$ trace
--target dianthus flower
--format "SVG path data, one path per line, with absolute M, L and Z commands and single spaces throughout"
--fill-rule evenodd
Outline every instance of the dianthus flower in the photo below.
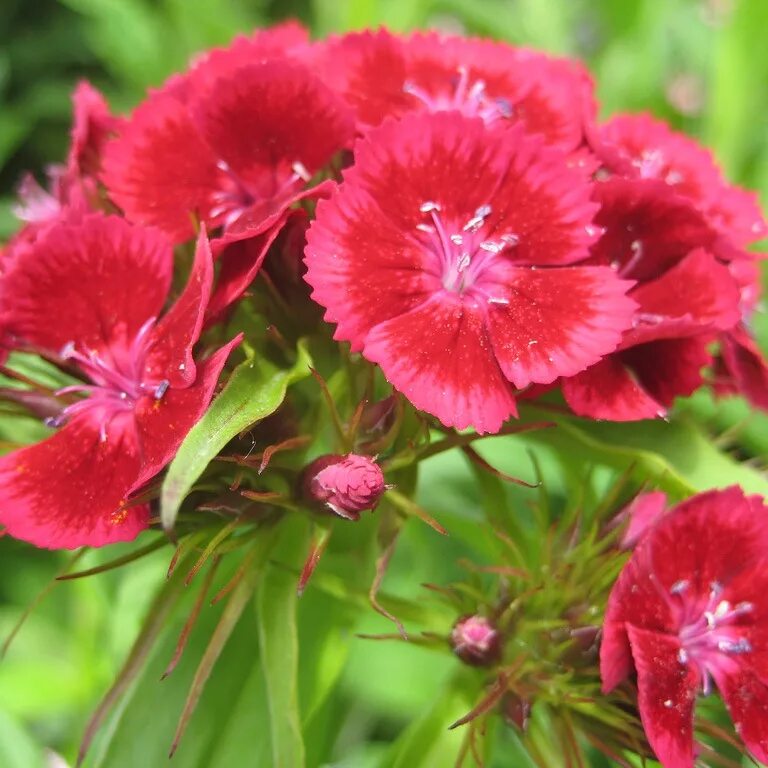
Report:
M 631 329 L 626 331 L 618 350 L 576 376 L 562 381 L 563 395 L 570 406 L 578 415 L 622 421 L 664 416 L 675 397 L 690 394 L 703 383 L 701 369 L 713 361 L 709 348 L 718 332 L 734 328 L 740 320 L 740 289 L 724 259 L 746 260 L 746 256 L 729 244 L 686 199 L 658 180 L 614 178 L 594 185 L 593 199 L 601 205 L 594 222 L 603 232 L 592 248 L 588 263 L 612 266 L 620 276 L 637 282 L 629 294 L 638 305 Z
M 276 57 L 273 44 L 266 45 L 264 57 L 259 58 L 251 48 L 260 49 L 258 41 L 247 46 L 251 56 L 212 54 L 184 78 L 173 79 L 139 106 L 105 150 L 103 179 L 111 197 L 131 222 L 159 227 L 178 243 L 191 237 L 196 216 L 212 230 L 220 227 L 231 241 L 259 235 L 283 220 L 286 209 L 301 198 L 318 193 L 320 187 L 308 188 L 308 182 L 351 138 L 353 127 L 350 111 L 338 97 L 302 64 L 285 57 Z
M 614 117 L 598 128 L 592 142 L 594 149 L 612 172 L 631 178 L 656 179 L 672 187 L 677 193 L 691 201 L 708 219 L 712 225 L 739 246 L 755 242 L 768 235 L 768 225 L 762 215 L 756 194 L 728 183 L 724 178 L 711 153 L 689 136 L 673 131 L 666 123 L 644 114 L 635 115 L 623 114 Z
M 594 234 L 591 222 L 595 210 L 584 175 L 565 166 L 564 155 L 517 126 L 501 131 L 489 130 L 482 121 L 454 113 L 416 114 L 387 122 L 356 144 L 354 165 L 331 200 L 320 202 L 308 234 L 306 279 L 313 288 L 313 298 L 327 309 L 325 319 L 337 323 L 335 339 L 350 341 L 353 349 L 381 366 L 385 376 L 419 408 L 437 416 L 445 425 L 494 433 L 516 409 L 513 390 L 575 374 L 614 350 L 630 321 L 634 304 L 624 296 L 629 283 L 618 278 L 611 268 L 568 266 L 587 256 Z
M 82 381 L 57 392 L 64 400 L 60 412 L 48 423 L 58 431 L 42 442 L 0 457 L 0 522 L 10 535 L 50 549 L 95 546 L 134 538 L 149 523 L 147 503 L 133 503 L 130 497 L 170 461 L 184 437 L 207 407 L 233 341 L 196 366 L 191 350 L 198 338 L 212 280 L 212 259 L 204 233 L 198 240 L 194 265 L 186 288 L 165 314 L 159 317 L 169 293 L 174 258 L 170 242 L 158 231 L 135 227 L 116 217 L 92 214 L 75 223 L 56 223 L 42 233 L 31 247 L 20 252 L 0 280 L 0 323 L 16 349 L 38 351 L 66 366 Z
M 709 694 L 714 682 L 724 699 L 739 734 L 756 759 L 768 762 L 768 509 L 760 497 L 745 497 L 738 486 L 696 495 L 664 515 L 642 539 L 613 587 L 608 603 L 600 655 L 603 690 L 609 692 L 636 669 L 639 713 L 649 741 L 664 768 L 692 768 L 694 763 L 693 716 L 697 693 Z
M 331 39 L 315 47 L 314 62 L 328 83 L 342 94 L 355 111 L 359 130 L 364 131 L 378 125 L 388 116 L 399 117 L 411 111 L 458 111 L 469 117 L 479 117 L 489 124 L 522 123 L 528 131 L 542 134 L 547 141 L 568 150 L 576 149 L 584 139 L 583 121 L 593 118 L 596 108 L 591 77 L 577 61 L 553 58 L 537 52 L 486 40 L 419 32 L 406 36 L 396 36 L 383 29 L 376 32 L 357 32 Z

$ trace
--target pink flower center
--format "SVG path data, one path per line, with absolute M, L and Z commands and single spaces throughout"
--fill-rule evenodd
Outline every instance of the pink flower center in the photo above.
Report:
M 701 675 L 705 696 L 711 689 L 711 672 L 728 664 L 729 657 L 750 652 L 753 648 L 744 633 L 745 628 L 741 620 L 753 611 L 753 605 L 747 601 L 732 605 L 729 601 L 720 599 L 723 591 L 722 586 L 716 582 L 712 584 L 708 600 L 702 609 L 701 602 L 686 594 L 690 582 L 683 580 L 674 584 L 670 591 L 678 600 L 680 623 L 679 637 L 681 645 L 678 655 L 681 664 L 694 664 Z
M 47 421 L 49 426 L 58 427 L 78 414 L 89 412 L 96 416 L 101 423 L 100 430 L 102 441 L 106 441 L 108 424 L 119 414 L 132 411 L 140 398 L 150 396 L 158 400 L 164 396 L 169 386 L 168 380 L 150 382 L 145 380 L 146 359 L 150 346 L 150 334 L 156 319 L 150 318 L 142 326 L 124 355 L 113 355 L 113 360 L 106 360 L 94 350 L 83 352 L 76 349 L 74 342 L 67 344 L 61 354 L 62 359 L 75 361 L 81 370 L 90 378 L 92 384 L 74 385 L 59 389 L 57 394 L 83 393 L 85 397 L 65 407 L 58 416 Z
M 494 99 L 487 96 L 485 82 L 481 79 L 470 81 L 469 70 L 465 67 L 460 65 L 457 69 L 458 76 L 451 79 L 452 90 L 447 93 L 432 94 L 411 81 L 406 81 L 403 86 L 403 91 L 421 101 L 430 112 L 449 111 L 459 111 L 467 117 L 479 117 L 487 124 L 503 119 L 510 119 L 513 114 L 513 106 L 508 100 L 501 98 Z
M 250 178 L 246 180 L 235 172 L 225 161 L 221 160 L 216 164 L 220 171 L 219 188 L 211 196 L 211 204 L 210 217 L 226 229 L 231 226 L 252 207 L 261 202 L 273 201 L 277 204 L 292 197 L 302 185 L 310 181 L 311 175 L 302 163 L 298 161 L 291 164 L 289 172 L 281 172 L 276 168 L 273 173 L 262 173 L 258 179 Z
M 664 153 L 659 149 L 644 149 L 638 158 L 632 159 L 632 163 L 638 170 L 641 179 L 659 179 L 670 185 L 675 185 L 683 181 L 683 176 L 677 171 L 672 169 L 663 174 L 667 162 Z
M 486 219 L 492 212 L 491 206 L 487 204 L 479 207 L 467 222 L 453 227 L 444 223 L 440 215 L 441 207 L 437 202 L 429 201 L 420 205 L 420 211 L 428 217 L 430 223 L 417 224 L 417 230 L 427 236 L 422 241 L 434 258 L 434 268 L 441 281 L 443 288 L 448 291 L 463 294 L 471 289 L 476 293 L 484 294 L 489 303 L 508 303 L 505 299 L 491 297 L 478 283 L 503 251 L 518 244 L 520 238 L 510 232 L 495 239 L 485 238 L 483 231 L 486 227 Z

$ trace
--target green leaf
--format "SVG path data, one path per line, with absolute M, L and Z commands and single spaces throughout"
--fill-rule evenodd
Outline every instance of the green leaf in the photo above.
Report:
M 636 477 L 641 481 L 647 480 L 673 495 L 683 497 L 708 489 L 722 487 L 738 483 L 748 492 L 768 495 L 768 479 L 760 472 L 736 460 L 719 450 L 709 437 L 692 421 L 683 416 L 678 416 L 671 422 L 649 420 L 630 424 L 601 422 L 561 418 L 556 429 L 528 434 L 527 440 L 551 445 L 561 452 L 575 452 L 595 462 L 622 470 L 632 466 Z
M 292 573 L 278 566 L 267 566 L 257 594 L 257 608 L 260 649 L 269 705 L 270 725 L 274 768 L 305 768 L 305 750 L 302 736 L 298 694 L 298 645 L 296 612 L 297 604 L 297 579 Z M 307 546 L 306 526 L 303 520 L 293 516 L 283 521 L 278 555 L 293 562 L 301 561 Z
M 6 768 L 43 768 L 46 762 L 42 751 L 20 725 L 6 713 L 0 710 L 0 764 Z
M 296 361 L 290 369 L 281 369 L 265 358 L 248 359 L 235 369 L 222 393 L 217 397 L 201 420 L 191 429 L 170 466 L 162 487 L 161 502 L 161 520 L 166 531 L 173 528 L 181 503 L 209 463 L 230 440 L 253 424 L 274 412 L 284 400 L 288 386 L 308 375 L 311 361 L 305 346 L 300 342 Z

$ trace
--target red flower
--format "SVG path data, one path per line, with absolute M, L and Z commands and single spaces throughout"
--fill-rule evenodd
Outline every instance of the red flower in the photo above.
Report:
M 584 138 L 583 121 L 593 119 L 596 108 L 591 77 L 577 61 L 557 59 L 535 52 L 481 39 L 439 35 L 435 33 L 416 33 L 407 37 L 395 36 L 385 30 L 374 32 L 351 33 L 316 47 L 315 61 L 326 81 L 341 93 L 356 111 L 359 129 L 365 130 L 378 125 L 388 116 L 399 117 L 413 110 L 433 112 L 455 110 L 469 117 L 480 117 L 487 123 L 520 122 L 531 132 L 541 133 L 549 142 L 570 150 L 579 146 Z
M 68 403 L 50 425 L 61 428 L 47 440 L 0 457 L 0 522 L 12 536 L 49 548 L 72 548 L 132 539 L 148 524 L 147 504 L 132 504 L 129 497 L 171 460 L 184 436 L 206 409 L 233 341 L 196 367 L 191 351 L 199 335 L 212 280 L 211 254 L 203 233 L 198 240 L 194 266 L 186 289 L 164 316 L 157 320 L 168 295 L 174 258 L 170 243 L 158 232 L 133 227 L 121 219 L 95 214 L 77 223 L 58 223 L 47 229 L 29 249 L 19 253 L 0 282 L 0 322 L 17 348 L 40 350 L 73 366 L 84 381 L 61 390 Z
M 760 497 L 746 497 L 738 487 L 699 494 L 673 509 L 643 538 L 613 588 L 608 603 L 600 655 L 603 690 L 607 693 L 636 669 L 639 712 L 649 741 L 664 768 L 692 768 L 694 760 L 693 739 L 693 712 L 697 692 L 709 693 L 713 680 L 727 704 L 739 734 L 757 760 L 768 761 L 768 545 L 768 509 Z
M 210 228 L 223 226 L 231 241 L 260 234 L 284 219 L 284 210 L 299 199 L 319 191 L 306 189 L 309 179 L 330 160 L 333 154 L 347 144 L 352 134 L 351 114 L 342 101 L 303 65 L 285 58 L 257 58 L 240 66 L 241 57 L 212 56 L 209 67 L 203 63 L 187 77 L 173 80 L 141 105 L 106 149 L 103 178 L 112 198 L 132 222 L 160 227 L 178 242 L 191 237 L 195 215 Z
M 511 385 L 522 388 L 579 372 L 615 348 L 635 306 L 623 295 L 630 284 L 617 278 L 609 267 L 567 267 L 585 256 L 594 237 L 590 222 L 595 209 L 582 173 L 566 168 L 563 155 L 516 126 L 503 131 L 488 131 L 483 122 L 454 113 L 420 114 L 385 123 L 355 146 L 355 167 L 345 172 L 344 182 L 330 201 L 321 201 L 308 235 L 306 279 L 313 288 L 313 298 L 327 309 L 325 319 L 338 324 L 335 338 L 350 341 L 353 349 L 381 366 L 385 376 L 419 408 L 436 415 L 445 425 L 494 432 L 516 409 Z
M 690 394 L 702 384 L 701 369 L 712 361 L 708 347 L 719 331 L 731 329 L 740 321 L 741 291 L 729 268 L 716 257 L 746 259 L 710 227 L 702 215 L 688 201 L 657 180 L 616 179 L 594 184 L 594 198 L 601 206 L 594 223 L 602 228 L 602 235 L 592 248 L 591 264 L 612 266 L 620 276 L 639 281 L 629 294 L 638 305 L 632 328 L 625 333 L 618 351 L 581 373 L 562 382 L 563 393 L 570 407 L 579 415 L 622 421 L 664 416 L 675 397 Z
M 602 126 L 593 140 L 594 149 L 612 171 L 631 178 L 657 179 L 671 186 L 678 194 L 691 200 L 713 225 L 741 247 L 768 236 L 768 225 L 763 217 L 755 194 L 730 184 L 724 179 L 711 153 L 690 137 L 672 130 L 664 122 L 645 115 L 618 115 Z

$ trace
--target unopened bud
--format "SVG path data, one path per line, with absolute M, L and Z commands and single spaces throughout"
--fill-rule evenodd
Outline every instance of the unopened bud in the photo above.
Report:
M 467 664 L 474 666 L 490 666 L 499 660 L 501 655 L 501 638 L 496 628 L 487 618 L 477 615 L 471 615 L 459 619 L 454 626 L 451 635 L 451 644 L 456 655 Z
M 355 521 L 359 519 L 361 511 L 373 509 L 386 489 L 383 473 L 378 464 L 369 457 L 353 454 L 347 456 L 329 455 L 318 458 L 305 469 L 303 485 L 305 496 L 312 501 L 322 504 L 341 517 Z
M 501 709 L 504 718 L 507 723 L 523 732 L 527 731 L 531 710 L 531 702 L 521 697 L 514 692 L 510 691 L 502 698 Z

